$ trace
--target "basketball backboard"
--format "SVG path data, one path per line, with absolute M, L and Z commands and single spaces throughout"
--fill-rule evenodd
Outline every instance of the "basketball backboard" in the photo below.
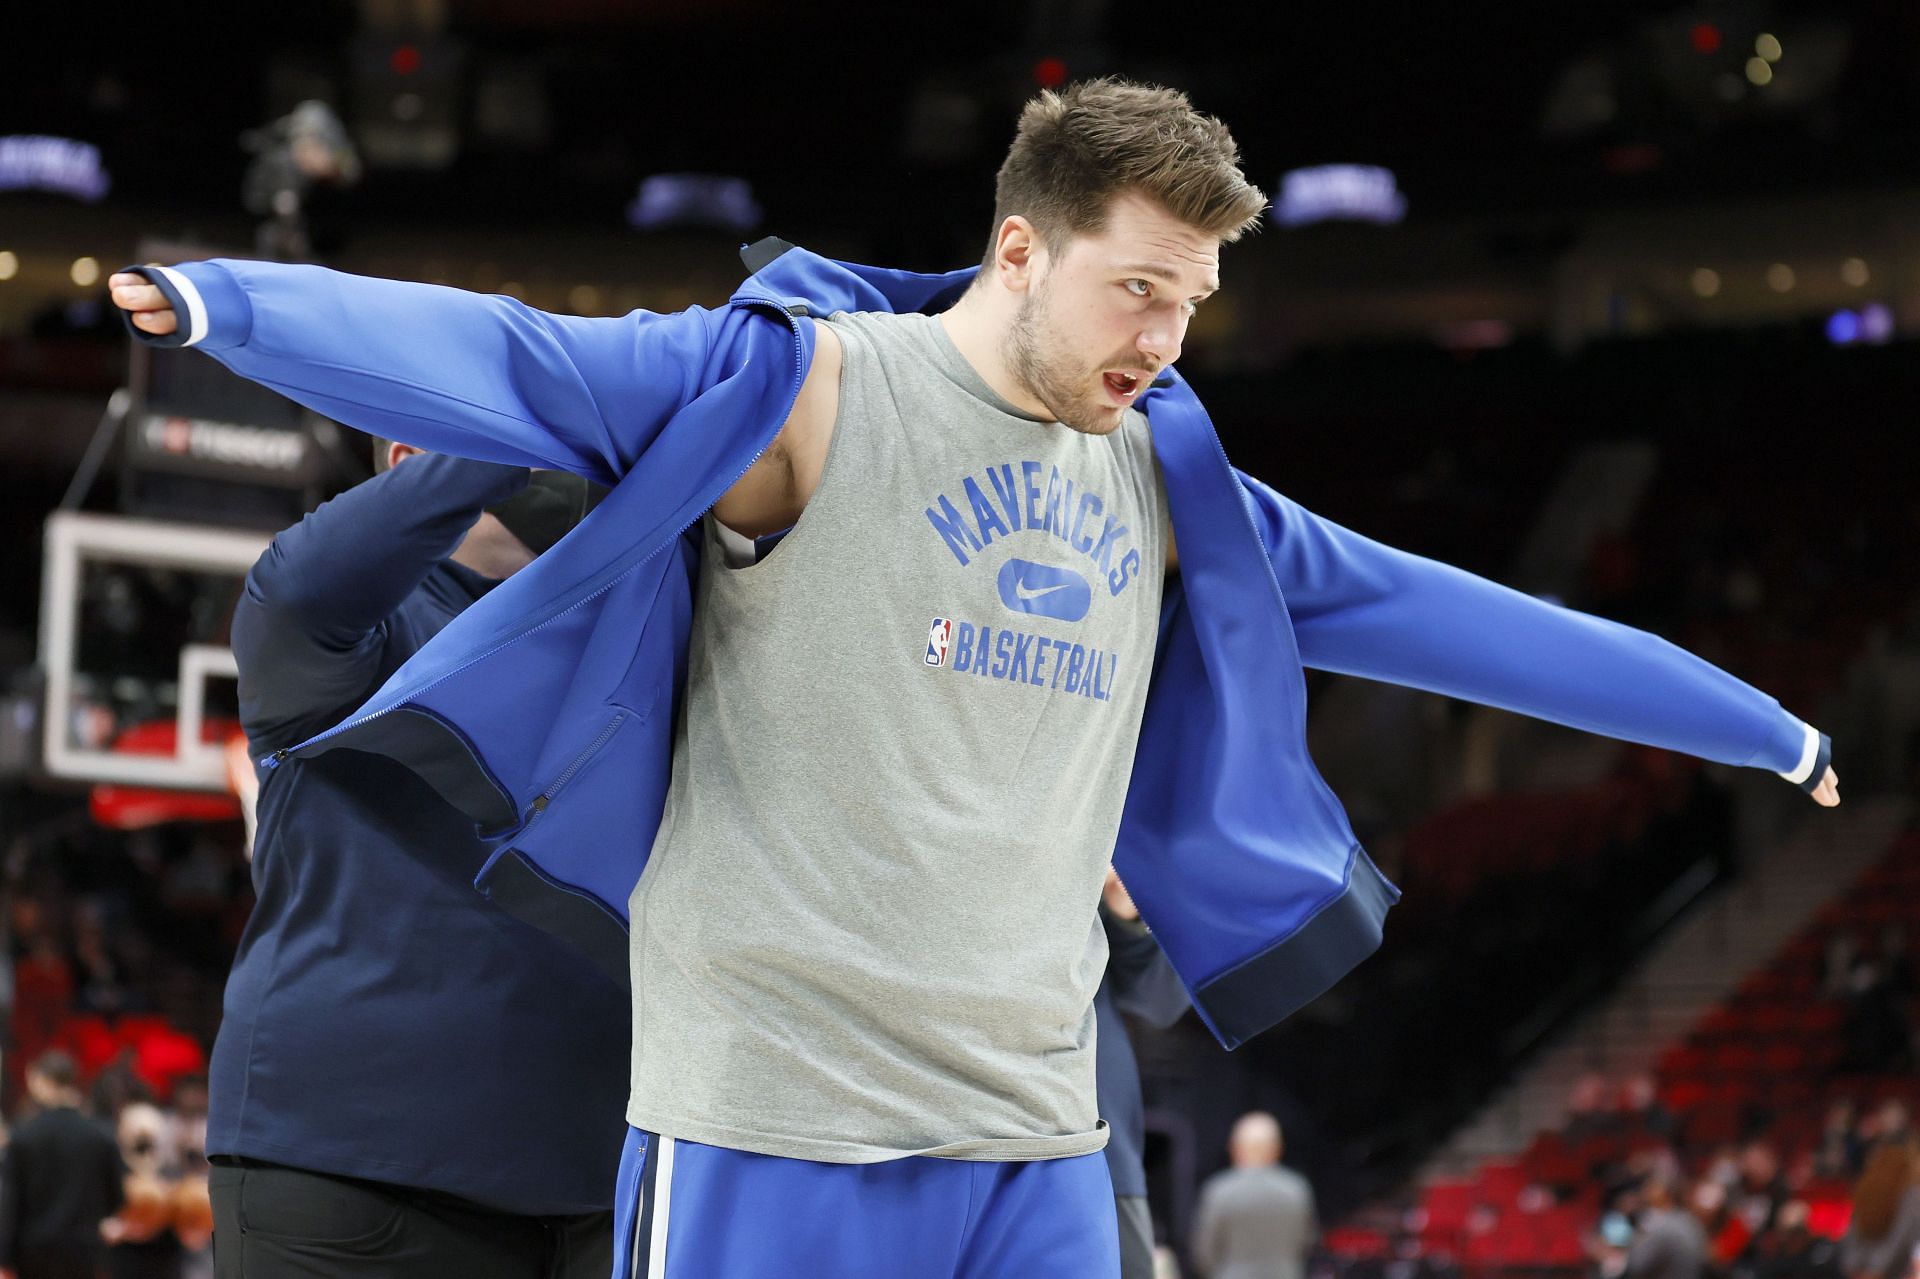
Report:
M 228 623 L 246 573 L 271 540 L 266 533 L 91 513 L 57 512 L 46 522 L 40 644 L 46 698 L 42 767 L 56 778 L 191 790 L 230 791 L 225 731 L 208 731 L 211 721 L 230 726 L 235 717 L 235 663 L 228 641 Z M 113 748 L 130 730 L 172 719 L 170 750 Z

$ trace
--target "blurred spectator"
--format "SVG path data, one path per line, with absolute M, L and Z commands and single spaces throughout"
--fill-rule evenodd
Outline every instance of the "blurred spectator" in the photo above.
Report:
M 169 1116 L 149 1103 L 135 1101 L 121 1111 L 117 1125 L 118 1143 L 126 1169 L 125 1202 L 120 1212 L 103 1227 L 103 1235 L 110 1243 L 107 1272 L 110 1279 L 180 1279 L 184 1250 L 173 1230 L 177 1154 L 173 1144 L 174 1126 Z
M 1702 1205 L 1696 1203 L 1694 1212 L 1680 1205 L 1676 1193 L 1676 1183 L 1663 1176 L 1651 1177 L 1642 1191 L 1643 1206 L 1627 1254 L 1624 1274 L 1630 1279 L 1702 1279 L 1708 1255 L 1707 1234 L 1696 1212 Z
M 1228 1145 L 1232 1167 L 1211 1177 L 1202 1188 L 1193 1243 L 1194 1260 L 1199 1273 L 1209 1279 L 1304 1279 L 1306 1257 L 1317 1239 L 1318 1225 L 1313 1190 L 1302 1176 L 1278 1164 L 1284 1147 L 1280 1125 L 1270 1114 L 1255 1111 L 1242 1116 L 1235 1125 Z
M 1625 1217 L 1629 1224 L 1644 1205 L 1643 1190 L 1655 1182 L 1676 1184 L 1684 1178 L 1682 1162 L 1672 1144 L 1642 1148 L 1630 1153 L 1624 1161 L 1609 1164 L 1599 1173 L 1603 1201 L 1611 1210 L 1607 1215 Z M 1617 1275 L 1624 1264 L 1624 1241 L 1601 1238 L 1598 1254 L 1607 1259 L 1609 1275 Z
M 1739 1184 L 1738 1156 L 1729 1156 L 1721 1161 L 1725 1168 L 1695 1183 L 1688 1204 L 1707 1237 L 1707 1259 L 1710 1272 L 1717 1274 L 1727 1272 L 1745 1252 L 1754 1237 L 1744 1217 L 1734 1211 L 1732 1192 Z
M 1859 951 L 1855 939 L 1843 930 L 1836 930 L 1827 939 L 1822 960 L 1822 987 L 1825 994 L 1833 998 L 1843 998 L 1847 996 Z
M 1849 1279 L 1904 1279 L 1910 1269 L 1916 1247 L 1920 1245 L 1920 1145 L 1908 1138 L 1884 1143 L 1874 1150 L 1853 1190 L 1853 1215 L 1841 1247 L 1840 1266 Z
M 1809 1227 L 1810 1211 L 1808 1203 L 1792 1199 L 1781 1206 L 1773 1230 L 1754 1242 L 1746 1263 L 1735 1271 L 1735 1279 L 1841 1279 L 1838 1246 L 1831 1240 L 1812 1233 Z
M 1779 1156 L 1773 1147 L 1765 1141 L 1753 1141 L 1740 1152 L 1735 1182 L 1728 1188 L 1729 1211 L 1744 1224 L 1749 1239 L 1756 1239 L 1774 1227 L 1779 1207 L 1790 1197 L 1790 1191 L 1781 1173 Z
M 181 1077 L 175 1084 L 172 1099 L 175 1127 L 175 1143 L 182 1172 L 189 1175 L 204 1175 L 207 1165 L 205 1150 L 208 1106 L 208 1084 L 205 1075 L 192 1074 Z
M 1840 1098 L 1831 1103 L 1825 1116 L 1814 1154 L 1814 1175 L 1824 1179 L 1852 1179 L 1860 1173 L 1863 1163 L 1864 1151 L 1856 1129 L 1856 1106 L 1850 1098 Z
M 1906 1014 L 1901 973 L 1882 957 L 1862 955 L 1855 957 L 1846 986 L 1847 1013 L 1842 1032 L 1843 1054 L 1839 1069 L 1858 1073 L 1881 1074 L 1913 1069 L 1912 1029 Z
M 108 944 L 108 929 L 102 905 L 98 900 L 88 899 L 77 903 L 71 914 L 72 948 L 77 977 L 76 1008 L 110 1017 L 124 1010 L 128 1003 L 119 965 Z
M 1593 1137 L 1616 1132 L 1621 1119 L 1610 1106 L 1610 1088 L 1605 1076 L 1590 1072 L 1577 1080 L 1569 1096 L 1565 1137 L 1570 1144 L 1578 1145 Z
M 122 1050 L 105 1063 L 94 1076 L 91 1093 L 92 1111 L 101 1116 L 117 1116 L 132 1103 L 153 1100 L 150 1091 L 138 1076 L 133 1067 L 133 1054 L 131 1050 Z
M 1855 1128 L 1856 1162 L 1863 1170 L 1877 1148 L 1882 1145 L 1904 1143 L 1909 1139 L 1911 1125 L 1909 1113 L 1904 1104 L 1896 1100 L 1888 1100 L 1872 1111 L 1861 1116 Z
M 10 1268 L 19 1279 L 96 1279 L 104 1258 L 103 1223 L 120 1209 L 124 1198 L 121 1161 L 114 1139 L 91 1119 L 81 1114 L 77 1067 L 65 1053 L 50 1051 L 35 1059 L 26 1076 L 29 1095 L 40 1111 L 17 1127 L 7 1151 L 0 1207 L 0 1265 Z
M 1642 1072 L 1629 1077 L 1620 1089 L 1620 1112 L 1632 1132 L 1665 1137 L 1672 1133 L 1674 1125 L 1672 1116 L 1660 1099 L 1656 1079 L 1651 1073 Z
M 24 915 L 32 924 L 32 932 L 16 932 L 16 937 L 27 949 L 15 962 L 15 997 L 12 1044 L 29 1061 L 50 1045 L 71 1005 L 74 987 L 73 974 L 50 928 L 45 926 L 39 902 L 16 901 L 16 922 Z

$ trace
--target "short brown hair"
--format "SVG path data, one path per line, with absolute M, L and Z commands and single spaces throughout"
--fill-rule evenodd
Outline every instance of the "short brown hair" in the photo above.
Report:
M 1238 146 L 1221 120 L 1195 111 L 1184 92 L 1104 77 L 1041 93 L 1024 107 L 1015 138 L 996 179 L 995 237 L 1008 216 L 1024 216 L 1052 249 L 1072 236 L 1101 230 L 1113 197 L 1126 190 L 1151 198 L 1180 220 L 1231 243 L 1258 223 L 1267 199 L 1240 171 Z
M 79 1072 L 72 1056 L 58 1049 L 48 1049 L 32 1060 L 28 1073 L 38 1075 L 57 1088 L 71 1089 L 77 1086 L 79 1079 Z

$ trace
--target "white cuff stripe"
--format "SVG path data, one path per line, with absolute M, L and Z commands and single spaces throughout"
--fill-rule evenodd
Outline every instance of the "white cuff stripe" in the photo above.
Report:
M 184 345 L 193 346 L 205 338 L 209 328 L 208 314 L 204 301 L 190 280 L 173 268 L 155 267 L 155 271 L 164 277 L 182 296 L 187 306 L 188 334 Z
M 1820 733 L 1810 725 L 1803 724 L 1805 739 L 1800 760 L 1793 770 L 1778 774 L 1795 785 L 1804 784 L 1810 777 L 1819 752 Z

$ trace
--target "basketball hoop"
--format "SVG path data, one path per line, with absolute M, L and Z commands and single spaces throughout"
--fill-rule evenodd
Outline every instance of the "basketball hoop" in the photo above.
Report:
M 111 829 L 134 830 L 172 822 L 225 822 L 246 819 L 251 833 L 252 796 L 243 796 L 236 788 L 227 793 L 136 786 L 109 782 L 96 784 L 90 794 L 90 813 L 98 824 Z M 175 757 L 178 752 L 178 725 L 174 719 L 163 719 L 136 725 L 116 736 L 109 750 L 126 755 Z M 240 755 L 245 759 L 245 738 L 234 721 L 211 717 L 202 724 L 202 741 L 228 741 L 225 749 L 230 761 L 232 740 L 240 741 Z M 251 761 L 246 769 L 251 777 Z

